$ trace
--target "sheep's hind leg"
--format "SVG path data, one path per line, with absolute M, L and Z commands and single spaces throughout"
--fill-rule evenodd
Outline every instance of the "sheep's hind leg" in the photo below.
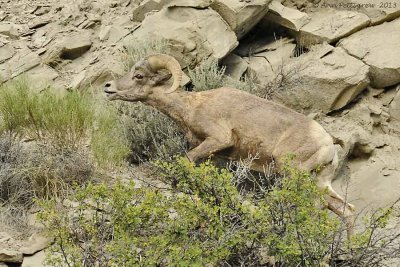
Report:
M 346 225 L 348 239 L 353 235 L 354 221 L 354 215 L 355 209 L 354 205 L 349 203 L 332 188 L 331 181 L 334 174 L 334 166 L 328 164 L 317 176 L 317 185 L 319 189 L 324 193 L 326 189 L 326 194 L 325 198 L 327 202 L 327 208 L 339 216 L 343 220 Z

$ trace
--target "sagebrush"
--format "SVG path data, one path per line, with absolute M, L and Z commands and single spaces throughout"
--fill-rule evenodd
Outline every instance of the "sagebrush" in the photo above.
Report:
M 120 164 L 129 152 L 129 144 L 123 131 L 119 131 L 122 127 L 122 121 L 118 119 L 117 110 L 94 93 L 89 90 L 67 92 L 62 95 L 56 94 L 54 88 L 46 88 L 42 91 L 34 90 L 27 79 L 20 79 L 0 87 L 1 98 L 0 99 L 0 132 L 15 140 L 29 139 L 62 150 L 75 150 L 89 143 L 100 164 L 106 156 L 109 163 Z
M 208 161 L 197 166 L 184 158 L 179 158 L 171 162 L 159 161 L 155 163 L 155 168 L 161 180 L 171 186 L 171 193 L 155 188 L 136 188 L 134 182 L 126 183 L 118 182 L 112 186 L 91 184 L 83 188 L 77 188 L 71 200 L 79 204 L 71 208 L 61 209 L 56 201 L 42 202 L 44 208 L 40 218 L 51 234 L 57 238 L 50 261 L 57 266 L 92 266 L 96 264 L 100 266 L 203 266 L 209 264 L 216 266 L 227 264 L 235 266 L 258 266 L 264 260 L 260 251 L 264 249 L 279 262 L 294 266 L 305 263 L 309 266 L 318 266 L 330 252 L 329 242 L 337 226 L 337 221 L 327 215 L 327 211 L 316 208 L 314 204 L 324 200 L 308 174 L 293 171 L 291 179 L 284 178 L 280 186 L 272 189 L 269 198 L 260 200 L 241 195 L 232 182 L 233 175 L 226 170 L 217 168 Z M 282 209 L 285 209 L 285 214 L 281 216 Z M 297 238 L 300 233 L 304 238 Z

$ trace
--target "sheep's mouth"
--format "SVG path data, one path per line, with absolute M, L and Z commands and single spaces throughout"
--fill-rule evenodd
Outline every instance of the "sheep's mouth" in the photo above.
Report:
M 111 100 L 115 99 L 115 98 L 117 94 L 117 92 L 106 92 L 108 91 L 105 92 L 106 94 L 107 99 Z
M 107 96 L 111 96 L 116 94 L 117 92 L 118 91 L 110 90 L 107 88 L 105 88 L 104 91 L 105 92 Z

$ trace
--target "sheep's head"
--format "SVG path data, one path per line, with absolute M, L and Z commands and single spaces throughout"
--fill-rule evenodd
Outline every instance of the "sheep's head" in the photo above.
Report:
M 182 71 L 180 65 L 177 60 L 170 56 L 163 54 L 157 54 L 147 57 L 147 58 L 136 63 L 130 71 L 122 77 L 116 80 L 110 81 L 105 84 L 104 91 L 106 93 L 109 100 L 141 101 L 143 101 L 147 99 L 149 95 L 153 93 L 153 89 L 165 85 L 166 89 L 165 92 L 168 93 L 172 92 L 179 88 L 182 77 Z M 166 85 L 171 76 L 174 78 L 171 88 Z M 168 73 L 161 70 L 166 70 L 170 72 Z

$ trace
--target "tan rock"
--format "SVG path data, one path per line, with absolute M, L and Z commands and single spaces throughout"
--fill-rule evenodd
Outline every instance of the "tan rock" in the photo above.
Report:
M 119 26 L 112 26 L 110 30 L 110 33 L 108 37 L 108 41 L 110 44 L 114 44 L 118 42 L 123 38 L 128 35 L 131 31 L 125 27 Z
M 0 23 L 0 34 L 13 38 L 15 38 L 19 36 L 18 30 L 15 24 L 8 22 L 2 22 L 4 23 Z
M 344 37 L 352 34 L 367 26 L 370 22 L 369 18 L 364 14 L 351 11 L 343 11 L 331 9 L 323 9 L 310 15 L 311 19 L 308 23 L 301 28 L 299 33 L 296 37 L 299 44 L 307 47 L 311 45 L 326 42 L 333 43 Z
M 310 17 L 305 13 L 298 11 L 298 10 L 283 6 L 279 1 L 273 0 L 269 6 L 269 11 L 263 19 L 264 20 L 278 24 L 284 27 L 295 31 L 299 31 L 304 25 L 310 21 Z
M 146 14 L 150 12 L 155 10 L 157 11 L 163 8 L 167 3 L 167 1 L 165 0 L 147 0 L 140 3 L 140 5 L 133 9 L 132 16 L 133 20 L 136 21 L 142 21 L 145 17 Z
M 15 54 L 15 49 L 10 45 L 6 45 L 2 47 L 0 47 L 0 64 L 9 59 Z
M 25 256 L 23 261 L 21 267 L 49 267 L 51 266 L 44 264 L 46 256 L 44 251 L 41 251 L 31 256 Z
M 239 80 L 246 71 L 248 67 L 248 63 L 242 58 L 239 56 L 235 54 L 231 53 L 221 61 L 221 65 L 226 67 L 225 68 L 225 74 L 236 80 Z
M 91 36 L 91 31 L 86 30 L 79 33 L 66 36 L 59 41 L 53 44 L 49 49 L 42 61 L 43 63 L 52 67 L 58 67 L 64 64 L 63 60 L 74 60 L 80 57 L 86 53 L 90 49 L 92 45 Z
M 391 101 L 390 105 L 389 114 L 390 112 L 390 117 L 395 120 L 399 122 L 400 122 L 400 90 L 399 90 L 393 100 Z
M 321 111 L 325 113 L 342 108 L 349 103 L 362 91 L 366 88 L 369 82 L 368 75 L 369 67 L 360 60 L 348 55 L 342 48 L 336 48 L 326 54 L 326 47 L 320 46 L 324 53 L 320 53 L 319 49 L 315 49 L 311 52 L 292 59 L 287 62 L 282 72 L 284 82 L 281 89 L 275 98 L 286 105 L 299 110 L 307 110 L 311 111 L 316 110 Z M 324 56 L 318 57 L 322 54 Z
M 0 262 L 15 263 L 21 263 L 23 260 L 23 254 L 17 251 L 8 250 L 1 248 L 0 249 Z
M 165 8 L 158 12 L 147 16 L 143 21 L 140 27 L 130 35 L 123 39 L 122 43 L 128 45 L 133 43 L 138 40 L 153 39 L 165 39 L 169 41 L 172 46 L 173 55 L 179 60 L 183 67 L 189 65 L 193 65 L 211 56 L 217 59 L 221 59 L 234 49 L 238 43 L 235 34 L 217 12 L 209 8 L 204 9 L 200 9 L 189 7 L 170 7 Z
M 21 252 L 25 255 L 32 255 L 39 251 L 41 251 L 49 246 L 54 240 L 54 238 L 46 237 L 37 233 L 34 233 L 28 240 L 24 246 L 20 248 L 20 252 Z
M 376 88 L 380 88 L 394 85 L 400 82 L 400 18 L 391 22 L 387 22 L 377 26 L 366 28 L 340 41 L 339 46 L 346 50 L 351 55 L 363 61 L 371 67 L 370 70 L 371 85 Z
M 108 39 L 110 34 L 111 28 L 111 26 L 102 26 L 98 35 L 98 36 L 100 40 L 100 41 L 104 41 Z
M 40 17 L 34 20 L 29 23 L 28 22 L 28 27 L 31 29 L 36 29 L 44 26 L 51 22 L 51 19 L 42 17 Z
M 37 89 L 41 89 L 46 86 L 50 85 L 55 79 L 59 77 L 59 73 L 57 71 L 50 67 L 45 65 L 40 65 L 26 72 L 26 74 L 35 86 Z
M 240 39 L 247 33 L 267 14 L 268 10 L 268 6 L 271 0 L 258 0 L 248 1 L 226 0 L 214 0 L 210 6 L 221 15 L 225 21 L 229 24 L 231 28 L 236 34 L 238 39 Z
M 4 81 L 6 80 L 14 78 L 39 65 L 40 63 L 40 59 L 37 53 L 33 52 L 28 49 L 22 49 L 22 50 L 6 62 L 0 65 L 0 75 Z
M 262 87 L 267 87 L 271 86 L 271 83 L 280 78 L 279 76 L 284 66 L 289 58 L 293 56 L 296 45 L 293 43 L 286 43 L 275 49 L 276 50 L 267 51 L 255 54 L 251 57 L 245 58 L 249 64 L 248 71 L 255 77 L 258 84 Z
M 180 84 L 181 87 L 183 87 L 190 83 L 191 80 L 190 77 L 183 72 L 182 75 L 182 80 Z
M 7 37 L 1 34 L 0 35 L 0 47 L 4 46 L 4 45 L 9 43 L 10 42 Z
M 367 2 L 364 0 L 352 0 L 350 6 L 344 6 L 342 7 L 348 10 L 352 8 L 358 12 L 366 14 L 371 20 L 371 25 L 375 25 L 379 24 L 383 22 L 392 20 L 400 16 L 400 6 L 399 2 L 395 1 L 370 0 Z M 355 5 L 361 5 L 358 7 Z M 346 3 L 342 3 L 343 5 Z
M 90 38 L 89 32 L 85 32 L 71 36 L 66 37 L 62 43 L 61 42 L 62 51 L 60 57 L 64 59 L 75 59 L 79 57 L 83 54 L 88 50 L 89 50 L 92 44 L 92 42 Z
M 134 9 L 132 13 L 132 17 L 134 21 L 142 21 L 148 13 L 158 11 L 165 7 L 170 6 L 181 6 L 201 8 L 206 8 L 210 5 L 212 1 L 210 0 L 171 0 L 144 0 L 146 1 L 141 1 L 141 3 L 135 8 Z
M 86 70 L 84 70 L 82 71 L 76 75 L 75 76 L 72 81 L 69 87 L 72 89 L 76 89 L 81 86 L 81 85 L 85 79 L 86 77 Z
M 123 74 L 123 69 L 121 65 L 117 60 L 119 58 L 109 58 L 105 55 L 103 59 L 99 62 L 79 71 L 72 79 L 69 85 L 67 85 L 68 88 L 73 89 L 87 88 L 91 86 L 100 86 L 113 77 L 118 76 Z
M 260 34 L 260 36 L 255 37 L 251 36 L 242 40 L 239 45 L 234 51 L 237 55 L 244 57 L 248 57 L 255 54 L 267 51 L 273 51 L 286 44 L 294 42 L 294 39 L 285 37 L 276 39 L 274 36 L 264 36 L 264 34 Z

